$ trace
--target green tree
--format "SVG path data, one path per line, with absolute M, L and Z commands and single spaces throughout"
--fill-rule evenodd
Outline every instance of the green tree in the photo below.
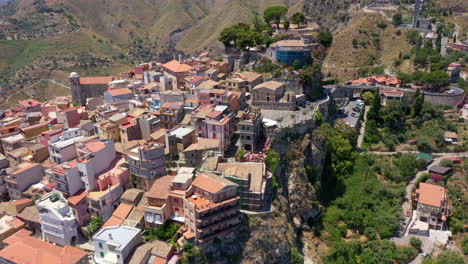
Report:
M 91 236 L 97 232 L 102 225 L 103 223 L 103 218 L 98 216 L 93 216 L 90 221 L 87 227 L 87 230 Z
M 401 72 L 398 72 L 397 74 L 397 78 L 401 81 L 401 85 L 404 87 L 405 86 L 412 81 L 412 76 L 409 74 Z
M 422 94 L 421 93 L 419 88 L 418 87 L 415 93 L 415 101 L 411 109 L 411 113 L 412 117 L 419 117 L 423 108 L 424 104 L 424 95 Z
M 410 243 L 412 247 L 413 247 L 419 251 L 420 251 L 422 246 L 422 242 L 419 238 L 413 237 L 410 238 Z
M 264 10 L 264 18 L 265 22 L 269 24 L 272 22 L 276 24 L 276 25 L 278 29 L 282 18 L 284 18 L 288 11 L 288 8 L 284 6 L 273 6 Z
M 402 14 L 400 13 L 396 13 L 398 14 L 393 15 L 392 19 L 392 23 L 394 26 L 398 26 L 402 24 Z
M 314 64 L 314 65 L 308 67 L 304 69 L 301 73 L 300 77 L 303 84 L 305 93 L 311 100 L 315 100 L 319 98 L 321 93 L 321 81 L 323 77 L 320 66 L 318 64 Z
M 292 66 L 294 70 L 298 70 L 302 68 L 302 66 L 301 62 L 297 59 L 295 60 L 294 61 Z
M 332 44 L 333 40 L 333 36 L 331 32 L 319 32 L 317 37 L 321 44 L 325 46 L 326 47 L 328 47 Z
M 437 264 L 463 264 L 465 263 L 463 257 L 461 256 L 457 253 L 453 251 L 445 251 L 443 252 L 437 256 Z
M 290 22 L 287 20 L 285 20 L 283 24 L 284 29 L 288 30 L 290 27 Z
M 321 126 L 323 124 L 324 120 L 323 114 L 322 113 L 320 109 L 319 109 L 316 114 L 315 120 L 315 124 L 318 126 Z
M 293 14 L 291 18 L 291 23 L 296 24 L 298 27 L 301 23 L 305 22 L 306 18 L 304 14 L 301 12 L 297 12 Z
M 448 85 L 449 83 L 450 77 L 445 71 L 439 70 L 428 73 L 424 76 L 422 80 L 423 83 L 427 84 L 430 88 L 438 90 L 439 89 Z
M 368 91 L 367 91 L 363 93 L 362 97 L 366 103 L 366 104 L 370 104 L 373 101 L 374 95 L 372 92 Z
M 238 23 L 238 24 L 225 28 L 220 34 L 219 41 L 223 43 L 225 47 L 235 47 L 237 46 L 237 42 L 240 34 L 244 33 L 250 30 L 250 25 L 243 23 Z

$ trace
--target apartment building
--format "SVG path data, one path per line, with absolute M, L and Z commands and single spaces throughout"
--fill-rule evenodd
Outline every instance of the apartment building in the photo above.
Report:
M 238 210 L 239 195 L 237 197 L 237 185 L 228 180 L 209 172 L 202 172 L 197 175 L 193 181 L 191 190 L 187 198 L 184 199 L 184 204 L 185 226 L 187 230 L 184 236 L 189 239 L 193 238 L 199 243 L 210 241 L 216 238 L 220 238 L 238 229 L 241 220 L 241 216 Z
M 263 209 L 267 199 L 271 185 L 271 174 L 266 169 L 265 163 L 261 162 L 235 162 L 231 163 L 219 163 L 216 170 L 225 178 L 239 185 L 238 190 L 237 188 L 241 208 L 247 210 L 252 210 L 257 211 Z
M 183 201 L 191 191 L 191 185 L 195 170 L 194 168 L 182 167 L 184 168 L 180 168 L 176 176 L 168 175 L 160 178 L 156 180 L 147 195 L 147 203 L 144 208 L 145 214 L 145 221 L 147 226 L 153 226 L 163 224 L 169 219 L 183 223 L 185 221 L 184 214 L 184 203 Z
M 48 144 L 49 156 L 50 161 L 57 164 L 60 164 L 64 162 L 69 161 L 77 157 L 76 151 L 75 144 L 84 139 L 79 128 L 72 128 L 62 132 L 62 134 L 58 136 L 51 137 Z
M 151 186 L 155 179 L 162 176 L 166 174 L 165 155 L 165 146 L 160 144 L 151 142 L 136 146 L 127 150 L 126 155 L 126 161 L 128 165 L 129 170 L 132 176 L 132 184 L 137 188 L 148 190 Z
M 46 172 L 49 177 L 51 181 L 55 183 L 55 188 L 59 191 L 68 196 L 72 196 L 79 192 L 80 190 L 84 188 L 84 184 L 80 176 L 77 164 L 77 160 L 75 159 L 68 162 L 65 162 L 50 169 L 46 171 Z
M 141 233 L 140 229 L 126 226 L 112 226 L 110 227 L 104 227 L 93 236 L 93 244 L 95 249 L 94 256 L 95 263 L 112 264 L 125 264 L 127 258 L 136 246 L 142 242 Z
M 41 180 L 44 175 L 44 171 L 40 163 L 30 163 L 26 162 L 20 164 L 16 169 L 8 174 L 4 179 L 6 183 L 7 189 L 11 200 L 18 200 L 22 198 L 22 193 L 28 189 L 31 185 L 37 183 Z
M 111 140 L 102 141 L 96 137 L 85 142 L 81 142 L 77 147 L 77 152 L 78 156 L 77 161 L 77 165 L 81 179 L 84 183 L 86 190 L 91 191 L 97 189 L 97 177 L 103 172 L 110 167 L 112 163 L 116 157 L 114 142 Z
M 259 108 L 251 107 L 247 111 L 243 112 L 242 111 L 238 113 L 239 120 L 237 124 L 237 130 L 239 134 L 240 147 L 246 150 L 252 151 L 258 149 L 259 140 L 262 134 L 262 117 L 261 112 Z
M 165 129 L 171 129 L 177 126 L 182 120 L 184 116 L 183 106 L 183 102 L 168 102 L 163 105 L 158 112 L 162 125 Z
M 38 210 L 42 228 L 43 239 L 48 242 L 57 244 L 61 246 L 69 245 L 73 245 L 77 242 L 78 236 L 78 225 L 72 209 L 69 206 L 62 193 L 57 191 L 52 191 L 39 199 L 36 204 Z

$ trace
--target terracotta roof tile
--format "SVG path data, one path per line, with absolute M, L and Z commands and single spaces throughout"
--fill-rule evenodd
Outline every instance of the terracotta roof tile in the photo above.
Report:
M 95 84 L 107 84 L 113 80 L 114 78 L 111 76 L 106 76 L 104 77 L 80 77 L 80 84 L 88 85 Z
M 147 196 L 151 198 L 162 199 L 167 199 L 170 189 L 170 183 L 171 185 L 173 178 L 174 180 L 174 176 L 167 175 L 157 179 L 153 184 L 147 195 Z
M 174 60 L 171 61 L 161 66 L 171 71 L 176 73 L 187 72 L 188 72 L 195 69 L 193 67 L 187 64 L 183 63 L 179 63 L 178 61 Z
M 109 94 L 111 94 L 113 96 L 117 96 L 131 94 L 133 93 L 129 90 L 131 89 L 125 88 L 121 88 L 119 89 L 110 89 L 108 90 Z
M 212 173 L 206 172 L 202 172 L 204 173 L 199 173 L 193 182 L 192 185 L 203 190 L 207 191 L 211 193 L 216 193 L 224 189 L 225 187 L 230 186 L 235 186 L 237 185 L 227 180 Z
M 445 188 L 437 185 L 430 184 L 424 183 L 420 183 L 419 188 L 416 192 L 419 194 L 419 198 L 418 202 L 422 204 L 428 205 L 436 207 L 441 207 L 443 202 L 446 200 L 446 195 Z

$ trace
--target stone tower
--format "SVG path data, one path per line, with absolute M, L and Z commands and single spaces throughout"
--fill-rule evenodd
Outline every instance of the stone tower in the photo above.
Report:
M 78 73 L 74 72 L 72 72 L 69 77 L 70 81 L 70 85 L 72 93 L 72 100 L 81 104 L 83 103 L 82 93 L 80 83 L 80 77 Z

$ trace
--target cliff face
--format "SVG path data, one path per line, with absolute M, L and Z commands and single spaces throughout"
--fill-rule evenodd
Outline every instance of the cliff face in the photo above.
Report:
M 248 216 L 250 236 L 246 243 L 242 258 L 244 263 L 288 263 L 291 247 L 302 248 L 301 233 L 310 229 L 308 224 L 317 219 L 321 216 L 322 208 L 316 198 L 315 190 L 308 178 L 306 169 L 306 165 L 320 169 L 325 159 L 324 142 L 317 135 L 308 134 L 295 140 L 291 135 L 275 140 L 274 148 L 280 154 L 281 160 L 276 176 L 280 184 L 272 206 L 272 212 L 262 216 Z

